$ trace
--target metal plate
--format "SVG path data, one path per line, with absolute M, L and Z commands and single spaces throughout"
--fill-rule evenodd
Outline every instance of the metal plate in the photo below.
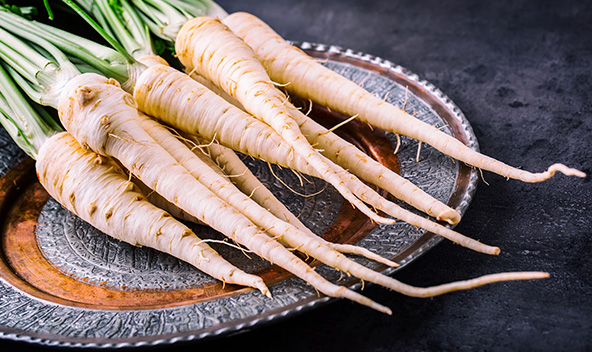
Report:
M 270 286 L 275 299 L 269 300 L 256 291 L 230 285 L 224 286 L 190 266 L 171 257 L 150 249 L 133 247 L 104 235 L 68 212 L 51 199 L 36 181 L 33 164 L 0 131 L 0 219 L 2 223 L 0 269 L 0 337 L 45 345 L 88 347 L 138 347 L 204 339 L 244 330 L 296 314 L 328 302 L 330 298 L 320 297 L 313 288 L 264 261 L 247 257 L 243 252 L 221 245 L 212 244 L 225 258 L 244 269 L 262 276 Z M 289 190 L 270 174 L 267 164 L 245 158 L 250 167 L 312 230 L 329 240 L 345 243 L 356 243 L 402 264 L 397 271 L 438 243 L 440 238 L 404 223 L 389 226 L 375 225 L 343 201 L 339 194 L 319 180 L 308 179 L 301 185 L 298 177 L 289 170 L 274 169 L 281 179 L 297 192 L 315 196 L 302 197 Z M 382 59 L 332 46 L 300 43 L 300 47 L 321 60 L 329 67 L 397 106 L 402 106 L 422 120 L 439 127 L 477 150 L 478 146 L 471 128 L 459 109 L 434 86 L 402 68 Z M 464 213 L 473 195 L 477 179 L 477 173 L 424 145 L 416 162 L 417 142 L 404 137 L 398 154 L 394 156 L 395 137 L 356 122 L 339 129 L 343 137 L 355 143 L 373 157 L 397 171 L 437 198 Z M 327 125 L 333 125 L 345 117 L 316 106 L 311 115 Z M 331 281 L 338 281 L 340 274 L 322 265 L 316 270 Z M 353 259 L 388 275 L 394 271 L 361 258 Z M 195 231 L 202 237 L 222 238 L 211 229 L 195 226 Z M 342 284 L 359 289 L 359 281 L 342 281 Z

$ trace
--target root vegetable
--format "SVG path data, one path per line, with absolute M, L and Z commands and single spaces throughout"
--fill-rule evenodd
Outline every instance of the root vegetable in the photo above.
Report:
M 290 105 L 290 113 L 298 124 L 303 134 L 311 145 L 315 145 L 323 155 L 338 165 L 364 180 L 381 188 L 397 198 L 439 220 L 447 222 L 452 225 L 458 223 L 461 217 L 459 213 L 431 196 L 409 181 L 367 155 L 356 147 L 325 128 Z M 242 109 L 240 103 L 205 78 L 195 73 L 191 73 L 190 77 L 222 97 L 231 104 Z
M 121 90 L 117 82 L 94 74 L 84 74 L 71 79 L 65 86 L 60 99 L 59 110 L 60 120 L 82 145 L 97 151 L 104 155 L 113 156 L 142 181 L 169 201 L 218 231 L 246 247 L 261 257 L 285 269 L 309 283 L 321 292 L 330 296 L 346 298 L 388 314 L 390 310 L 351 290 L 332 284 L 314 271 L 305 263 L 254 224 L 240 212 L 220 199 L 215 193 L 199 182 L 182 166 L 142 129 L 139 116 L 133 99 L 130 95 Z
M 267 235 L 265 231 L 289 245 L 299 247 L 303 252 L 339 269 L 404 293 L 420 296 L 431 296 L 459 289 L 469 288 L 496 281 L 547 277 L 545 273 L 506 273 L 429 288 L 414 288 L 372 271 L 346 259 L 343 255 L 331 249 L 321 240 L 306 236 L 306 241 L 302 242 L 302 233 L 293 226 L 278 220 L 254 204 L 246 196 L 224 188 L 228 184 L 198 173 L 198 169 L 190 168 L 194 175 L 181 165 L 184 155 L 177 154 L 176 145 L 165 151 L 143 128 L 133 98 L 121 90 L 117 82 L 93 73 L 79 74 L 72 65 L 67 81 L 54 82 L 57 76 L 43 75 L 37 80 L 39 72 L 52 73 L 53 67 L 67 62 L 65 55 L 42 40 L 37 40 L 33 52 L 42 46 L 41 56 L 47 54 L 56 59 L 56 63 L 34 66 L 38 71 L 19 80 L 20 84 L 29 79 L 29 91 L 38 98 L 45 97 L 43 90 L 47 84 L 66 83 L 54 85 L 56 89 L 48 102 L 57 103 L 61 121 L 80 143 L 83 149 L 90 149 L 104 156 L 113 156 L 141 180 L 168 200 L 265 259 L 280 266 L 306 281 L 321 292 L 330 296 L 346 298 L 389 314 L 390 310 L 351 290 L 330 283 L 274 239 Z M 300 157 L 302 165 L 310 165 L 303 156 L 313 157 L 313 170 L 318 174 L 331 173 L 333 181 L 339 181 L 337 187 L 345 184 L 345 189 L 356 189 L 348 195 L 362 198 L 370 203 L 375 202 L 373 191 L 359 186 L 359 180 L 352 176 L 342 176 L 345 171 L 316 154 L 294 153 L 293 145 L 306 143 L 296 129 L 290 132 L 262 133 L 273 139 L 285 138 L 293 144 L 283 142 L 293 158 Z M 285 119 L 275 126 L 277 131 L 288 125 L 293 126 L 294 121 Z M 67 199 L 76 208 L 80 208 L 76 201 L 78 195 L 68 192 Z M 114 212 L 108 207 L 103 214 L 106 222 L 110 222 Z M 22 54 L 16 54 L 10 47 L 1 49 L 10 52 L 11 58 L 25 59 Z M 69 186 L 68 180 L 60 184 L 56 182 L 58 194 Z M 25 65 L 19 65 L 18 60 L 10 60 L 10 64 L 16 66 L 21 74 Z M 35 31 L 27 31 L 24 36 L 35 39 Z M 248 217 L 234 207 L 242 207 L 248 205 L 243 211 Z M 155 88 L 164 83 L 164 79 L 149 88 Z M 276 101 L 271 108 L 276 110 L 281 107 Z M 164 95 L 169 97 L 174 90 L 170 90 Z M 214 170 L 211 175 L 220 175 Z M 227 112 L 231 108 L 221 107 Z M 209 184 L 210 189 L 201 183 Z M 267 118 L 269 124 L 275 123 Z M 240 125 L 245 121 L 239 119 Z
M 322 177 L 310 166 L 305 158 L 290 154 L 291 147 L 277 134 L 261 122 L 226 102 L 221 98 L 187 76 L 168 66 L 150 66 L 139 78 L 135 85 L 134 96 L 141 110 L 154 117 L 189 134 L 199 134 L 208 140 L 217 139 L 221 144 L 241 152 L 274 163 L 285 166 L 316 177 Z M 499 254 L 499 248 L 488 246 L 461 235 L 441 225 L 433 223 L 409 212 L 386 200 L 360 181 L 347 174 L 336 165 L 332 163 L 333 172 L 340 174 L 341 181 L 361 199 L 395 217 L 402 218 L 414 225 L 427 229 L 477 251 L 490 254 Z
M 12 45 L 0 47 L 2 53 L 15 68 L 12 72 L 20 84 L 33 94 L 38 102 L 47 102 L 58 108 L 58 114 L 63 125 L 76 139 L 84 150 L 90 149 L 103 156 L 115 158 L 139 179 L 166 199 L 263 258 L 285 269 L 309 283 L 319 291 L 329 296 L 349 299 L 385 313 L 391 314 L 389 309 L 347 288 L 333 284 L 325 279 L 292 253 L 235 209 L 198 181 L 141 128 L 141 119 L 132 96 L 121 89 L 118 82 L 94 73 L 81 74 L 62 52 L 50 42 L 40 37 L 34 25 L 16 18 L 12 21 L 0 21 L 1 26 L 14 30 L 36 44 L 30 46 L 8 32 L 4 32 L 0 42 L 7 41 Z M 105 219 L 108 223 L 114 212 L 107 208 Z M 54 88 L 49 99 L 45 99 L 48 86 Z M 67 198 L 73 203 L 77 195 L 70 193 Z M 67 40 L 52 38 L 64 45 Z M 67 68 L 65 76 L 60 75 L 62 68 Z M 24 55 L 19 51 L 25 49 L 30 57 Z M 80 59 L 88 59 L 86 51 Z M 56 188 L 60 189 L 64 185 L 57 183 Z M 45 73 L 37 80 L 39 72 Z M 26 29 L 15 29 L 20 26 Z
M 307 160 L 313 169 L 340 192 L 344 198 L 370 218 L 379 223 L 391 222 L 379 216 L 360 200 L 344 185 L 342 180 L 334 171 L 330 162 L 311 146 L 300 131 L 298 126 L 288 111 L 289 105 L 287 97 L 276 88 L 250 48 L 217 19 L 205 17 L 199 17 L 186 22 L 179 32 L 176 42 L 176 50 L 178 58 L 189 70 L 196 70 L 240 102 L 243 107 L 251 114 L 267 124 L 289 144 L 291 155 L 299 155 Z
M 248 274 L 229 263 L 185 226 L 164 211 L 156 207 L 149 202 L 118 165 L 109 159 L 83 149 L 69 133 L 63 132 L 47 140 L 39 151 L 36 167 L 40 182 L 53 198 L 73 213 L 108 235 L 136 246 L 147 246 L 172 255 L 193 265 L 205 273 L 223 282 L 257 288 L 266 296 L 271 297 L 269 290 L 261 278 L 255 275 Z
M 288 43 L 263 22 L 254 16 L 246 13 L 235 13 L 224 18 L 224 23 L 253 49 L 266 68 L 272 80 L 281 84 L 285 84 L 290 91 L 306 99 L 310 99 L 331 109 L 350 116 L 356 115 L 362 121 L 384 130 L 407 136 L 429 144 L 445 154 L 480 169 L 490 171 L 506 177 L 532 183 L 546 180 L 558 172 L 571 176 L 585 177 L 584 173 L 561 164 L 551 165 L 546 172 L 533 173 L 515 168 L 472 150 L 459 141 L 434 127 L 411 116 L 401 109 L 397 108 L 368 92 L 361 87 L 327 68 L 298 49 Z
M 481 277 L 476 279 L 433 287 L 421 288 L 406 285 L 394 279 L 371 270 L 349 259 L 329 246 L 326 241 L 311 233 L 300 231 L 294 226 L 277 218 L 243 193 L 234 188 L 232 184 L 218 173 L 209 169 L 190 151 L 165 128 L 153 120 L 143 119 L 142 124 L 143 128 L 167 151 L 181 164 L 185 166 L 196 179 L 205 185 L 224 201 L 238 209 L 257 226 L 265 229 L 274 238 L 336 269 L 352 275 L 366 281 L 375 283 L 404 294 L 419 297 L 428 297 L 438 295 L 457 290 L 468 289 L 495 282 L 502 281 L 545 278 L 547 274 L 538 272 L 528 273 L 503 273 Z

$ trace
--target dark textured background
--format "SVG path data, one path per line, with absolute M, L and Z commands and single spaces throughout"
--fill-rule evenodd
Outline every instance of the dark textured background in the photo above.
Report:
M 168 349 L 178 351 L 367 351 L 464 350 L 470 351 L 545 350 L 583 351 L 592 349 L 592 220 L 592 189 L 590 181 L 559 176 L 542 184 L 524 184 L 485 173 L 488 186 L 481 182 L 473 202 L 457 230 L 487 243 L 501 246 L 502 252 L 497 258 L 481 255 L 444 242 L 394 277 L 410 284 L 425 286 L 502 271 L 523 270 L 541 270 L 551 272 L 552 278 L 544 281 L 498 284 L 430 299 L 409 298 L 374 286 L 365 289 L 363 294 L 393 309 L 391 318 L 346 301 L 339 301 L 293 318 L 234 336 Z M 393 1 L 343 0 L 332 3 L 315 0 L 228 1 L 218 1 L 229 12 L 244 10 L 259 15 L 287 39 L 335 44 L 376 55 L 406 67 L 439 87 L 463 110 L 473 127 L 484 153 L 529 170 L 541 171 L 554 162 L 562 162 L 590 173 L 592 126 L 592 5 L 583 1 Z M 23 345 L 4 342 L 6 346 Z

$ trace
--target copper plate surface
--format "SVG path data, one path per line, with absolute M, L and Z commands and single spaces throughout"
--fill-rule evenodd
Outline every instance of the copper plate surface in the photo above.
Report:
M 275 296 L 270 301 L 254 290 L 231 285 L 223 285 L 176 259 L 150 249 L 133 247 L 107 237 L 67 212 L 51 199 L 36 180 L 33 161 L 21 156 L 10 147 L 0 149 L 0 190 L 1 255 L 0 260 L 0 337 L 53 346 L 103 347 L 134 347 L 203 339 L 243 330 L 292 315 L 330 301 L 328 297 L 319 297 L 314 289 L 278 268 L 225 245 L 214 246 L 223 256 L 238 266 L 263 277 Z M 272 176 L 266 164 L 246 158 L 248 165 L 305 224 L 328 240 L 343 243 L 355 243 L 401 263 L 399 270 L 439 242 L 440 238 L 403 223 L 387 226 L 374 224 L 343 201 L 332 188 L 315 179 L 301 179 L 289 170 L 274 169 L 274 173 L 297 192 L 312 195 L 308 198 L 297 195 Z M 458 108 L 434 86 L 402 68 L 382 59 L 332 46 L 300 43 L 300 47 L 325 62 L 328 67 L 365 86 L 370 91 L 401 107 L 406 99 L 406 109 L 427 122 L 436 125 L 472 147 L 478 149 L 472 129 Z M 477 179 L 476 172 L 425 146 L 416 162 L 417 142 L 404 137 L 398 155 L 394 154 L 395 136 L 353 121 L 338 130 L 342 136 L 379 161 L 409 179 L 432 195 L 464 213 L 473 195 Z M 313 104 L 311 116 L 327 126 L 334 126 L 345 117 Z M 339 280 L 339 274 L 321 264 L 317 272 L 334 281 Z M 219 234 L 205 227 L 193 226 L 200 236 L 222 239 Z M 361 258 L 353 259 L 388 275 L 394 271 Z M 361 288 L 357 279 L 340 282 L 355 289 Z

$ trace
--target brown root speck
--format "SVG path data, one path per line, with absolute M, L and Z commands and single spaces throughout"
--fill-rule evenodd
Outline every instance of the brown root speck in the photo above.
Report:
M 85 107 L 90 104 L 94 102 L 94 101 L 98 96 L 97 92 L 94 90 L 88 87 L 80 87 L 78 90 L 78 103 L 79 103 L 81 107 Z

